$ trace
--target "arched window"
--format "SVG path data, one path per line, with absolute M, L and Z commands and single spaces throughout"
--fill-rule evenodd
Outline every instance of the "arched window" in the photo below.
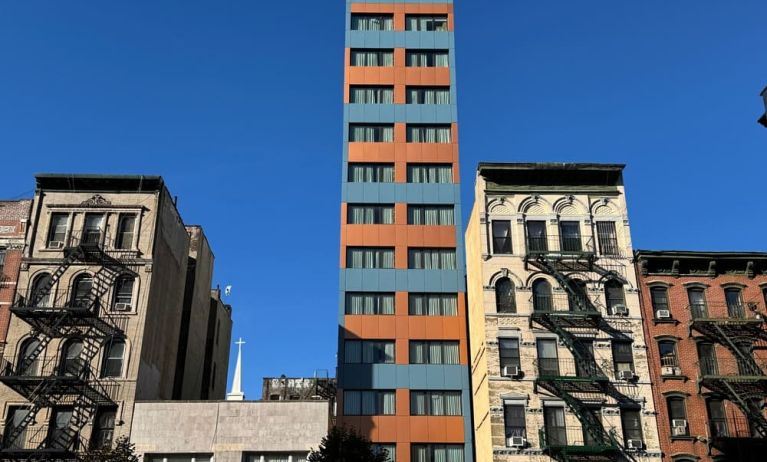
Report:
M 121 377 L 123 372 L 123 367 L 125 351 L 125 344 L 124 340 L 118 339 L 113 340 L 105 346 L 103 359 L 102 370 L 101 374 L 102 378 L 115 377 Z
M 608 281 L 604 284 L 605 288 L 605 293 L 606 307 L 609 314 L 616 314 L 616 309 L 619 305 L 625 307 L 625 298 L 623 284 L 616 280 L 613 279 Z
M 22 344 L 19 353 L 17 364 L 18 375 L 25 376 L 36 376 L 39 370 L 39 354 L 38 350 L 40 343 L 37 338 L 28 338 Z
M 51 307 L 51 295 L 50 291 L 51 281 L 51 277 L 49 273 L 38 274 L 34 280 L 29 296 L 30 305 L 36 307 Z
M 534 311 L 551 311 L 553 306 L 552 299 L 552 288 L 550 283 L 544 279 L 538 279 L 532 284 L 533 298 L 533 307 Z
M 568 296 L 568 303 L 570 311 L 583 311 L 588 309 L 588 300 L 586 284 L 583 280 L 574 279 L 569 281 L 569 289 L 570 293 Z
M 88 274 L 83 274 L 76 277 L 72 285 L 72 290 L 70 296 L 70 306 L 74 308 L 81 308 L 85 309 L 90 308 L 91 302 L 91 294 L 93 286 L 93 278 Z
M 126 275 L 118 278 L 115 284 L 115 288 L 113 304 L 113 309 L 120 311 L 127 311 L 133 309 L 133 291 L 135 278 Z
M 505 277 L 500 279 L 496 282 L 495 289 L 497 313 L 516 313 L 515 294 L 515 288 L 513 282 L 507 277 Z
M 80 357 L 83 347 L 83 342 L 79 339 L 69 339 L 64 345 L 61 352 L 60 369 L 60 375 L 65 376 L 79 376 L 83 370 L 84 365 Z

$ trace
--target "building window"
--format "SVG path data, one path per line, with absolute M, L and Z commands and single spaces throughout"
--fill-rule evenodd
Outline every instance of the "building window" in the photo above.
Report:
M 692 312 L 694 318 L 708 318 L 707 309 L 707 305 L 705 293 L 704 289 L 696 287 L 688 288 L 688 299 Z
M 442 144 L 451 143 L 452 139 L 452 130 L 450 125 L 415 125 L 409 124 L 407 127 L 407 143 L 438 143 Z
M 623 371 L 634 373 L 634 368 L 632 346 L 631 342 L 612 341 L 612 352 L 615 372 L 617 377 Z
M 394 140 L 394 125 L 388 125 L 356 124 L 349 124 L 349 142 L 365 142 L 388 143 L 392 143 Z
M 83 342 L 79 339 L 71 339 L 66 341 L 62 349 L 59 372 L 61 376 L 74 377 L 79 377 L 87 365 L 80 358 L 83 348 Z
M 459 364 L 459 342 L 455 341 L 410 341 L 410 364 Z
M 461 445 L 424 444 L 413 444 L 411 447 L 411 462 L 464 462 L 464 447 Z
M 376 443 L 372 444 L 373 452 L 377 454 L 385 452 L 387 457 L 385 462 L 396 462 L 396 445 L 393 443 Z
M 536 343 L 537 349 L 538 372 L 540 376 L 559 376 L 559 367 L 557 345 L 557 341 L 553 339 L 538 339 Z
M 552 288 L 550 283 L 544 279 L 538 279 L 533 282 L 532 288 L 533 296 L 533 307 L 534 311 L 551 311 L 553 307 L 552 294 Z
M 509 367 L 514 367 L 521 368 L 519 345 L 519 338 L 499 338 L 499 359 L 501 372 L 502 376 L 504 368 Z
M 745 310 L 742 297 L 742 290 L 739 288 L 727 288 L 725 291 L 725 297 L 728 313 L 728 317 L 741 319 L 745 317 Z
M 449 55 L 447 50 L 406 50 L 406 67 L 449 67 Z
M 346 364 L 394 364 L 395 360 L 395 341 L 374 340 L 376 341 L 345 340 L 345 350 L 344 359 Z
M 511 438 L 518 437 L 527 438 L 526 432 L 525 409 L 523 405 L 504 404 L 504 423 L 507 446 L 511 443 Z
M 115 310 L 122 311 L 127 311 L 133 309 L 132 302 L 134 285 L 135 279 L 131 276 L 120 276 L 115 283 L 115 291 L 113 307 Z
M 97 300 L 92 298 L 91 296 L 93 285 L 93 278 L 88 274 L 82 274 L 76 277 L 72 285 L 72 291 L 70 295 L 70 306 L 74 308 L 87 309 L 94 305 Z
M 550 446 L 567 446 L 567 430 L 565 424 L 565 413 L 563 407 L 551 406 L 544 406 L 544 433 L 545 443 Z
M 350 53 L 351 60 L 350 64 L 354 67 L 394 67 L 394 55 L 393 50 L 389 49 L 380 50 L 376 49 L 353 49 Z
M 658 310 L 670 310 L 668 299 L 668 289 L 665 287 L 661 287 L 658 286 L 650 288 L 651 303 L 655 314 L 655 317 L 658 318 Z
M 725 437 L 729 436 L 725 411 L 723 401 L 720 399 L 709 399 L 707 402 L 707 407 L 710 429 L 711 435 L 714 437 Z
M 349 247 L 347 250 L 347 268 L 364 269 L 394 269 L 394 248 L 356 247 Z
M 50 447 L 57 447 L 56 445 L 59 439 L 66 436 L 65 433 L 68 429 L 73 413 L 73 408 L 69 407 L 62 407 L 60 408 L 54 408 L 51 414 L 50 418 L 47 439 L 48 437 L 47 446 Z
M 344 393 L 344 415 L 348 416 L 359 415 L 367 416 L 378 415 L 395 415 L 396 410 L 395 391 L 391 390 L 367 390 L 363 391 L 347 390 Z
M 700 370 L 702 375 L 718 375 L 718 365 L 714 345 L 710 343 L 698 343 L 697 347 L 698 351 Z
M 498 313 L 516 313 L 515 292 L 515 288 L 513 283 L 510 278 L 505 277 L 498 280 L 495 285 L 496 308 Z
M 122 340 L 114 340 L 106 346 L 103 361 L 101 373 L 101 378 L 122 377 L 125 351 L 125 342 Z
M 411 415 L 418 416 L 458 416 L 462 415 L 461 399 L 461 391 L 411 391 L 410 397 L 411 409 Z
M 206 454 L 175 454 L 146 454 L 144 457 L 145 462 L 211 462 L 213 458 L 212 455 Z M 287 462 L 287 458 L 283 459 L 267 459 L 271 462 Z
M 394 183 L 394 166 L 390 164 L 376 164 L 350 163 L 348 166 L 348 181 L 354 183 Z
M 457 316 L 458 312 L 457 305 L 457 294 L 429 293 L 410 293 L 408 302 L 409 308 L 409 314 L 415 316 Z
M 448 31 L 448 22 L 447 15 L 437 15 L 415 14 L 408 14 L 405 18 L 406 31 Z
M 639 410 L 633 409 L 621 409 L 621 421 L 624 439 L 624 444 L 628 445 L 628 440 L 643 442 L 643 436 Z
M 559 223 L 560 235 L 560 242 L 561 250 L 567 252 L 582 252 L 582 243 L 580 229 L 580 222 L 576 221 L 562 221 Z
M 102 241 L 102 234 L 104 230 L 104 214 L 86 214 L 81 242 L 87 244 L 100 244 Z
M 365 14 L 353 13 L 351 16 L 351 30 L 356 31 L 394 31 L 394 25 L 393 14 Z
M 0 248 L 0 281 L 2 281 L 2 277 L 4 272 L 4 268 L 6 256 L 6 249 L 4 248 Z
M 134 235 L 135 231 L 136 217 L 135 215 L 121 215 L 119 219 L 117 237 L 115 243 L 115 248 L 123 250 L 128 250 L 133 248 Z
M 672 436 L 685 436 L 689 435 L 684 398 L 680 397 L 668 397 L 666 401 L 667 405 L 671 428 L 672 428 Z
M 38 375 L 39 370 L 39 362 L 41 353 L 40 348 L 44 348 L 37 338 L 29 338 L 23 341 L 19 350 L 19 355 L 17 365 L 17 375 L 29 377 Z
M 408 224 L 413 225 L 426 225 L 449 226 L 455 225 L 454 210 L 454 206 L 422 205 L 408 205 Z
M 409 249 L 408 254 L 408 269 L 456 270 L 456 250 L 451 249 L 415 248 L 417 249 Z
M 548 251 L 548 243 L 546 225 L 546 221 L 536 221 L 532 220 L 526 222 L 527 240 L 527 245 L 528 251 L 538 252 Z
M 426 87 L 410 86 L 406 88 L 406 104 L 425 104 L 432 105 L 436 104 L 443 105 L 450 104 L 451 100 L 449 87 Z
M 52 280 L 50 274 L 46 273 L 43 273 L 36 276 L 29 295 L 30 299 L 30 306 L 37 307 L 52 307 L 51 300 L 51 290 Z
M 407 169 L 407 179 L 408 183 L 448 184 L 453 183 L 453 172 L 451 164 L 408 164 Z
M 676 346 L 675 342 L 668 340 L 660 341 L 659 340 L 658 344 L 661 366 L 664 367 L 678 367 L 678 362 L 676 350 Z
M 393 87 L 387 86 L 350 86 L 350 92 L 349 96 L 351 104 L 394 104 L 394 91 Z
M 363 205 L 349 204 L 347 207 L 347 224 L 394 224 L 394 205 Z
M 511 222 L 508 220 L 493 220 L 492 224 L 493 254 L 512 254 L 511 226 Z
M 30 411 L 31 408 L 19 406 L 9 406 L 7 410 L 3 442 L 3 447 L 10 449 L 23 448 L 26 441 L 26 434 L 28 426 L 21 431 L 12 441 L 10 440 L 11 432 L 13 431 L 22 424 Z
M 614 222 L 603 221 L 605 222 L 597 222 L 597 232 L 600 249 L 601 254 L 607 256 L 620 256 L 619 245 L 618 247 L 616 227 Z
M 53 213 L 51 216 L 50 226 L 48 236 L 47 247 L 55 249 L 63 248 L 65 243 L 69 217 L 68 214 L 60 213 Z
M 616 314 L 619 307 L 625 308 L 625 300 L 623 284 L 616 280 L 612 279 L 604 283 L 605 291 L 606 307 L 609 314 Z
M 116 411 L 111 408 L 99 408 L 94 423 L 94 427 L 92 432 L 90 446 L 95 449 L 106 448 L 111 447 L 113 439 L 115 423 Z
M 394 315 L 395 311 L 395 297 L 393 293 L 378 293 L 356 292 L 351 292 L 346 294 L 346 308 L 345 313 L 348 315 Z

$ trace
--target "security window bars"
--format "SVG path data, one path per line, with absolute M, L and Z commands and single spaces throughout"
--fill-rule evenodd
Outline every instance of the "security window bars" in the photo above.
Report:
M 459 364 L 459 342 L 455 341 L 410 341 L 410 364 Z
M 511 222 L 508 220 L 494 220 L 492 223 L 492 231 L 493 253 L 496 254 L 512 254 L 511 228 Z
M 416 316 L 457 316 L 457 294 L 421 293 L 409 293 L 409 314 Z
M 408 250 L 408 269 L 451 270 L 456 269 L 456 251 L 453 249 L 416 248 Z
M 347 224 L 394 224 L 394 205 L 359 205 L 349 204 L 347 207 Z
M 448 164 L 409 164 L 407 167 L 407 179 L 408 183 L 437 183 L 444 184 L 453 183 L 453 174 L 452 165 Z
M 65 240 L 68 227 L 68 215 L 63 213 L 53 213 L 51 216 L 50 226 L 48 236 L 47 246 L 50 248 L 57 248 L 62 247 Z
M 506 404 L 504 407 L 504 420 L 505 436 L 507 440 L 512 437 L 521 437 L 526 438 L 527 436 L 526 432 L 525 409 L 523 405 L 516 405 Z
M 662 367 L 678 367 L 678 361 L 675 342 L 671 341 L 658 341 L 659 354 Z
M 626 342 L 612 341 L 612 350 L 615 374 L 625 371 L 633 372 L 634 370 L 632 347 L 630 342 Z
M 353 13 L 351 16 L 351 30 L 356 31 L 393 31 L 394 27 L 393 14 L 363 14 Z
M 368 67 L 393 67 L 394 63 L 394 55 L 393 50 L 389 49 L 384 50 L 370 49 L 353 49 L 350 54 L 351 58 L 351 66 Z
M 411 15 L 406 15 L 405 22 L 407 32 L 408 31 L 448 31 L 448 20 L 447 15 L 429 15 L 413 14 Z
M 349 142 L 367 142 L 390 143 L 394 142 L 394 128 L 393 124 L 387 125 L 351 124 L 349 126 Z
M 422 416 L 458 416 L 462 415 L 461 399 L 461 391 L 411 391 L 410 401 L 411 407 L 411 415 Z
M 394 269 L 394 248 L 351 247 L 347 249 L 347 268 L 366 269 Z
M 393 293 L 370 293 L 357 292 L 346 294 L 346 302 L 345 313 L 348 315 L 394 315 L 395 297 Z
M 357 104 L 394 104 L 394 91 L 393 87 L 379 86 L 351 86 L 349 95 L 350 99 L 350 103 Z
M 406 88 L 406 104 L 438 104 L 442 105 L 446 104 L 450 104 L 450 87 L 421 87 L 414 86 Z
M 519 346 L 519 338 L 499 338 L 499 350 L 500 368 L 502 372 L 505 367 L 514 366 L 519 367 L 521 366 Z
M 406 50 L 406 67 L 449 67 L 449 55 L 447 50 Z
M 455 225 L 454 210 L 454 206 L 428 205 L 408 205 L 408 224 L 413 225 Z
M 128 250 L 132 248 L 134 240 L 136 217 L 135 215 L 121 215 L 118 224 L 117 236 L 115 246 L 117 249 Z
M 620 254 L 617 239 L 616 227 L 614 222 L 597 222 L 597 232 L 600 249 L 601 254 L 607 256 L 619 256 Z
M 364 391 L 346 390 L 343 397 L 344 401 L 344 415 L 348 416 L 357 415 L 369 416 L 376 415 L 395 415 L 396 410 L 395 393 L 393 390 L 368 390 Z
M 413 444 L 411 447 L 411 462 L 464 462 L 464 447 L 461 445 L 423 444 Z
M 444 144 L 451 143 L 452 139 L 450 125 L 407 125 L 407 143 L 435 143 Z
M 346 364 L 393 364 L 395 360 L 395 345 L 394 341 L 389 341 L 379 340 L 373 341 L 345 340 L 345 348 L 344 359 Z
M 354 163 L 350 163 L 348 167 L 348 181 L 354 183 L 394 183 L 394 166 L 391 164 L 376 164 Z

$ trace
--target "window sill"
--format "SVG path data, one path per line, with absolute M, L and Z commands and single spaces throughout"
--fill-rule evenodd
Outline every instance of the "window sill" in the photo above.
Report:
M 680 321 L 675 319 L 659 319 L 653 318 L 653 321 L 654 325 L 663 324 L 671 324 L 676 325 L 680 324 Z
M 677 380 L 686 382 L 690 379 L 685 375 L 661 375 L 661 379 L 664 381 L 671 380 Z
M 684 435 L 686 436 L 673 436 L 671 437 L 671 441 L 695 441 L 696 437 L 688 435 Z

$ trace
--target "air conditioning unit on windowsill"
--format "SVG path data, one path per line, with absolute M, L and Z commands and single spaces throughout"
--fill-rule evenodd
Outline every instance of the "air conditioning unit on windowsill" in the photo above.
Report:
M 114 311 L 131 311 L 132 309 L 132 305 L 127 303 L 115 303 L 114 306 Z
M 662 369 L 662 375 L 667 376 L 677 376 L 681 375 L 681 370 L 679 367 L 673 366 L 663 366 Z
M 520 436 L 512 436 L 508 438 L 507 439 L 507 445 L 510 447 L 517 448 L 521 448 L 525 446 L 526 444 L 526 440 L 524 437 Z
M 670 310 L 657 310 L 656 313 L 656 319 L 671 319 L 671 315 Z
M 632 449 L 639 450 L 643 449 L 643 440 L 630 439 L 626 441 L 626 446 L 628 449 Z
M 518 366 L 505 366 L 502 370 L 502 375 L 505 377 L 515 378 L 519 376 L 520 374 L 520 370 Z

